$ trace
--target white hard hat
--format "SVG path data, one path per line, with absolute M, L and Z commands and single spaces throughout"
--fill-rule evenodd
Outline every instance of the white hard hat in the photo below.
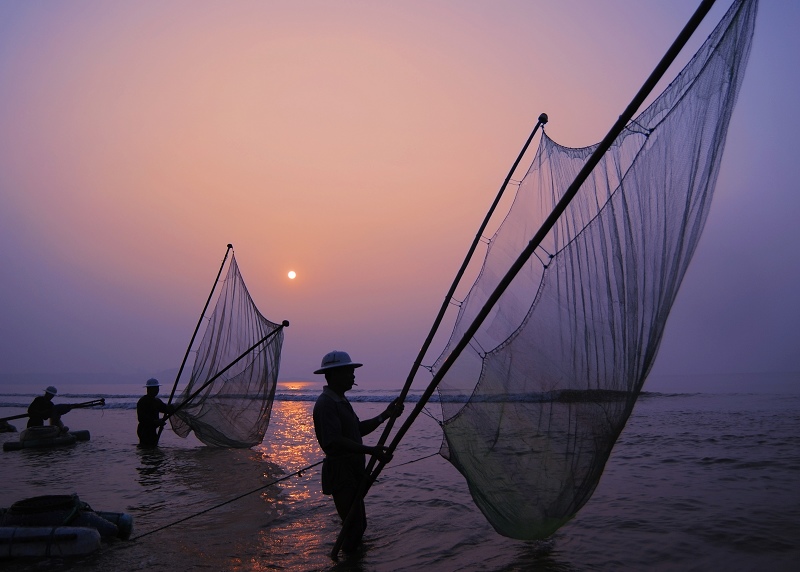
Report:
M 154 378 L 149 378 L 151 379 L 148 379 L 144 387 L 158 387 L 161 385 L 160 384 L 158 380 Z
M 53 386 L 48 386 L 44 391 L 55 396 L 58 392 L 57 388 Z
M 364 364 L 352 362 L 352 361 L 348 353 L 334 350 L 334 351 L 327 353 L 322 359 L 320 368 L 314 371 L 315 374 L 321 374 L 328 370 L 341 367 L 345 367 L 347 366 L 357 368 L 362 366 Z

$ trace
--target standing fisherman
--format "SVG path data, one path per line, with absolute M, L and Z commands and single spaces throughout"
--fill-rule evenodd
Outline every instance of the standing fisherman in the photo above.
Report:
M 167 421 L 163 418 L 159 418 L 159 413 L 170 413 L 174 412 L 174 406 L 165 404 L 161 399 L 157 397 L 160 385 L 159 380 L 152 378 L 147 380 L 145 385 L 146 389 L 146 394 L 139 399 L 137 403 L 137 415 L 138 421 L 137 434 L 139 438 L 139 447 L 146 448 L 152 448 L 157 447 L 158 443 L 157 429 L 163 426 Z
M 366 453 L 375 456 L 385 463 L 391 461 L 391 455 L 386 447 L 368 446 L 363 444 L 362 437 L 372 432 L 386 420 L 400 415 L 403 411 L 402 403 L 392 403 L 378 416 L 361 422 L 344 394 L 354 386 L 354 370 L 364 364 L 352 362 L 347 352 L 333 351 L 324 356 L 320 367 L 314 374 L 324 374 L 327 384 L 318 398 L 313 409 L 313 418 L 317 439 L 325 454 L 322 469 L 322 493 L 332 495 L 338 513 L 343 524 L 358 493 L 360 484 L 365 475 Z M 358 548 L 367 525 L 364 501 L 360 499 L 360 509 L 343 533 L 344 537 L 342 548 L 345 553 L 351 553 Z

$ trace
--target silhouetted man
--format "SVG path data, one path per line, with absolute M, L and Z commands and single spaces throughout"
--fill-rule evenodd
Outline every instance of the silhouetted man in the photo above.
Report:
M 157 432 L 158 428 L 164 426 L 166 419 L 159 417 L 159 413 L 171 413 L 175 410 L 173 406 L 165 404 L 161 399 L 157 397 L 160 385 L 157 379 L 152 378 L 147 380 L 145 385 L 146 389 L 146 394 L 139 399 L 137 403 L 137 416 L 138 420 L 137 433 L 139 440 L 139 446 L 143 448 L 152 448 L 158 446 L 158 437 Z
M 354 386 L 354 370 L 364 364 L 352 362 L 347 352 L 334 351 L 324 355 L 320 367 L 314 374 L 324 374 L 327 384 L 318 398 L 313 409 L 313 418 L 317 439 L 325 454 L 322 469 L 322 492 L 332 496 L 339 516 L 344 522 L 357 495 L 359 486 L 365 474 L 366 454 L 375 456 L 384 463 L 392 459 L 386 447 L 365 446 L 361 437 L 372 432 L 387 419 L 399 416 L 403 411 L 402 403 L 392 403 L 378 416 L 361 422 L 344 394 Z M 352 552 L 359 546 L 367 525 L 365 507 L 362 497 L 357 513 L 343 532 L 342 550 L 346 553 Z
M 44 426 L 44 422 L 49 419 L 51 426 L 57 426 L 64 433 L 69 430 L 63 424 L 60 418 L 61 414 L 69 410 L 69 407 L 58 409 L 52 402 L 53 398 L 58 392 L 57 388 L 53 386 L 48 386 L 45 390 L 44 395 L 36 397 L 31 403 L 28 408 L 28 418 L 27 427 L 39 427 Z

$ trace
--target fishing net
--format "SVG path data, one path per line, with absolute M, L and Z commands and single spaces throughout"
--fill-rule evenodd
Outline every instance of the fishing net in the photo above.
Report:
M 543 539 L 573 517 L 592 495 L 616 440 L 622 430 L 656 356 L 667 317 L 699 239 L 708 214 L 729 123 L 750 50 L 757 5 L 756 1 L 736 1 L 703 46 L 668 88 L 622 132 L 526 265 L 518 274 L 438 386 L 443 411 L 445 439 L 440 452 L 465 476 L 474 501 L 500 535 L 521 539 Z M 462 303 L 451 339 L 432 369 L 437 370 L 578 173 L 595 148 L 564 148 L 543 134 L 536 156 L 520 185 L 509 213 L 490 242 L 480 275 Z
M 261 443 L 268 426 L 277 382 L 284 331 L 279 325 L 268 320 L 259 312 L 248 291 L 234 257 L 232 256 L 223 287 L 197 352 L 190 380 L 180 397 L 175 400 L 180 409 L 169 419 L 174 432 L 184 438 L 193 430 L 198 439 L 207 445 L 221 447 L 247 448 Z M 190 398 L 189 404 L 181 405 Z

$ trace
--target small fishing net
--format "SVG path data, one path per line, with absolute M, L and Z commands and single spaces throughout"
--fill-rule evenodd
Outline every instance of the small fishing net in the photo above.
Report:
M 667 317 L 698 242 L 709 211 L 729 123 L 749 55 L 758 2 L 737 0 L 703 46 L 669 87 L 621 133 L 522 271 L 518 274 L 438 386 L 443 411 L 445 440 L 440 452 L 464 475 L 476 504 L 500 534 L 521 540 L 547 537 L 576 514 L 593 493 L 616 440 L 624 426 L 656 356 Z M 543 135 L 536 155 L 498 232 L 492 237 L 480 275 L 462 303 L 452 337 L 433 369 L 439 368 L 514 261 L 520 255 L 595 148 L 565 148 Z
M 198 439 L 207 445 L 220 447 L 249 448 L 262 442 L 269 422 L 278 376 L 283 338 L 283 330 L 280 325 L 267 320 L 258 310 L 249 293 L 234 257 L 232 256 L 223 287 L 197 352 L 190 381 L 176 402 L 180 408 L 170 419 L 174 432 L 184 438 L 193 430 Z M 188 404 L 181 406 L 190 397 Z

